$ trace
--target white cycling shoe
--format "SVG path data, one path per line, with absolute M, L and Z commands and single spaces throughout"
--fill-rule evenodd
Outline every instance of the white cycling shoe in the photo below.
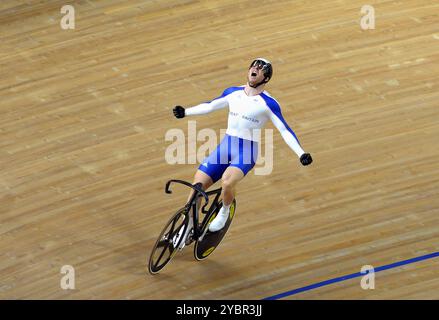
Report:
M 221 230 L 225 225 L 227 221 L 229 216 L 229 212 L 230 208 L 225 209 L 227 208 L 222 207 L 219 212 L 215 218 L 211 223 L 209 226 L 209 231 L 211 232 L 215 232 Z

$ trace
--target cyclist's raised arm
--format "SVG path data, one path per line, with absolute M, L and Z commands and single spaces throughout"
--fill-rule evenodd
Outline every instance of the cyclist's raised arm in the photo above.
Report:
M 224 108 L 228 106 L 228 102 L 226 96 L 222 96 L 209 102 L 200 104 L 196 106 L 189 108 L 185 110 L 185 114 L 186 116 L 199 115 L 205 114 Z
M 284 140 L 291 149 L 296 153 L 299 158 L 306 152 L 302 148 L 297 137 L 294 132 L 289 126 L 283 117 L 280 107 L 276 100 L 264 94 L 263 97 L 267 104 L 268 108 L 267 112 L 270 119 L 281 134 Z
M 199 104 L 199 105 L 186 109 L 181 106 L 176 106 L 173 110 L 175 117 L 182 118 L 186 116 L 199 115 L 206 114 L 229 106 L 227 97 L 230 93 L 234 92 L 238 87 L 232 87 L 225 90 L 224 91 L 221 96 L 209 102 Z

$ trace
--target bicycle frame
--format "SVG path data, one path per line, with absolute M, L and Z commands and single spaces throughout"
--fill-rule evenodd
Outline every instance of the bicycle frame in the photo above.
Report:
M 194 233 L 192 237 L 195 242 L 202 236 L 202 227 L 204 227 L 207 220 L 212 212 L 217 208 L 218 204 L 218 200 L 221 194 L 221 188 L 220 188 L 206 192 L 201 189 L 202 185 L 201 183 L 197 183 L 194 185 L 182 180 L 169 180 L 166 185 L 165 192 L 169 194 L 173 192 L 169 188 L 171 183 L 177 183 L 182 184 L 191 188 L 195 191 L 185 206 L 188 213 L 192 208 L 192 216 L 194 229 Z M 203 196 L 206 202 L 201 208 L 201 212 L 205 214 L 205 216 L 200 226 L 199 217 L 198 198 Z M 205 209 L 209 203 L 209 196 L 216 195 L 212 202 L 210 206 L 207 210 Z

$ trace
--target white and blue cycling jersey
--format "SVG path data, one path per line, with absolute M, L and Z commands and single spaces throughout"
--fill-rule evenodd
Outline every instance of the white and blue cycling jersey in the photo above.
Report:
M 208 174 L 214 182 L 218 180 L 228 165 L 235 166 L 241 169 L 245 175 L 252 169 L 256 161 L 254 154 L 261 136 L 260 131 L 269 119 L 279 131 L 287 144 L 299 157 L 306 152 L 301 148 L 298 139 L 283 117 L 278 102 L 265 91 L 258 95 L 248 96 L 244 90 L 244 86 L 238 87 L 231 87 L 225 90 L 221 96 L 209 102 L 203 103 L 185 110 L 185 115 L 187 116 L 207 114 L 213 111 L 229 107 L 228 124 L 226 132 L 226 136 L 214 152 L 200 165 L 199 169 Z M 250 163 L 244 163 L 246 153 L 251 154 Z M 232 141 L 237 141 L 230 146 L 226 147 L 220 147 L 224 143 L 229 143 Z M 228 163 L 218 163 L 218 158 L 226 158 Z M 232 140 L 226 137 L 234 137 Z M 227 157 L 223 154 L 227 151 Z

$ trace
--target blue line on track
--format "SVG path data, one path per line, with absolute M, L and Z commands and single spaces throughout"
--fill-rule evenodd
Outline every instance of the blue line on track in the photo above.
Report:
M 340 282 L 354 278 L 364 276 L 367 272 L 363 273 L 359 272 L 331 279 L 310 285 L 289 291 L 272 296 L 262 299 L 265 300 L 275 300 L 307 291 L 335 283 Z M 374 268 L 374 273 L 390 269 L 417 262 L 438 257 L 439 257 L 439 252 L 435 252 L 430 254 L 429 254 L 390 264 Z

